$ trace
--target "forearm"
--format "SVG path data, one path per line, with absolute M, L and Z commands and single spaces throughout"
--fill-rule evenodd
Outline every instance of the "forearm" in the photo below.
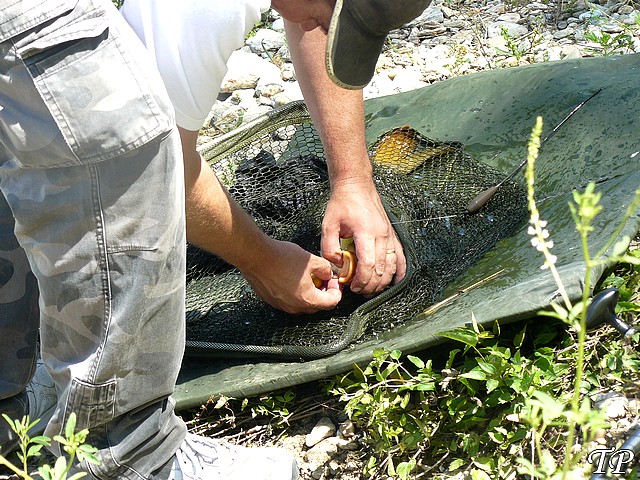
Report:
M 219 256 L 242 270 L 255 268 L 265 256 L 270 240 L 255 224 L 251 218 L 229 195 L 207 163 L 202 159 L 195 148 L 196 132 L 181 130 L 185 167 L 186 220 L 187 224 L 187 239 L 192 243 Z
M 372 183 L 371 165 L 367 154 L 364 123 L 364 104 L 361 90 L 346 90 L 334 84 L 327 75 L 324 63 L 326 43 L 326 34 L 319 28 L 305 33 L 299 25 L 285 22 L 286 33 L 293 62 L 296 68 L 296 75 L 314 124 L 319 132 L 328 161 L 329 171 L 332 187 L 346 183 Z
M 235 202 L 218 180 L 215 174 L 196 150 L 197 133 L 180 129 L 184 153 L 187 233 L 188 240 L 203 249 L 217 255 L 239 269 L 257 294 L 274 307 L 290 313 L 309 313 L 334 308 L 342 297 L 337 281 L 333 282 L 330 265 L 326 260 L 311 254 L 293 243 L 278 241 L 264 234 L 245 211 Z M 312 274 L 328 283 L 325 289 L 319 290 L 313 285 Z
M 296 75 L 312 118 L 322 140 L 328 166 L 332 192 L 323 220 L 322 231 L 322 255 L 329 260 L 339 264 L 343 259 L 336 253 L 340 238 L 354 237 L 358 265 L 355 278 L 351 284 L 351 290 L 368 294 L 381 292 L 394 278 L 398 281 L 405 276 L 406 264 L 402 248 L 389 221 L 373 181 L 371 164 L 366 147 L 364 115 L 364 103 L 362 91 L 344 89 L 334 84 L 326 72 L 325 63 L 326 35 L 320 27 L 306 33 L 297 25 L 285 23 L 290 52 L 296 69 Z

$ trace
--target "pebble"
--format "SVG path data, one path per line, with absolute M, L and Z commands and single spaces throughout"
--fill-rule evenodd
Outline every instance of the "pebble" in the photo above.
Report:
M 307 447 L 313 447 L 326 438 L 330 437 L 336 433 L 336 427 L 331 420 L 327 417 L 322 417 L 316 424 L 313 428 L 311 432 L 306 436 L 305 442 Z
M 355 425 L 351 420 L 347 420 L 343 422 L 338 426 L 338 433 L 342 438 L 349 439 L 355 436 Z
M 628 400 L 625 396 L 615 392 L 611 392 L 600 396 L 595 399 L 594 407 L 603 410 L 607 420 L 611 421 L 621 419 L 627 416 L 628 403 L 629 404 Z
M 331 441 L 324 441 L 315 445 L 304 453 L 304 458 L 308 465 L 310 470 L 314 470 L 319 466 L 327 464 L 331 459 L 334 456 L 338 453 L 338 449 L 337 442 Z

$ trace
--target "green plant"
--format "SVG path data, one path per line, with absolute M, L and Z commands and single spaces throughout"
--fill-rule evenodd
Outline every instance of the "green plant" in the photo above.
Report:
M 624 238 L 612 245 L 626 222 L 638 207 L 640 200 L 640 189 L 636 191 L 635 199 L 628 208 L 618 228 L 600 251 L 592 255 L 589 248 L 588 237 L 593 228 L 593 223 L 602 208 L 600 204 L 601 194 L 595 192 L 595 183 L 589 183 L 583 193 L 573 192 L 574 203 L 570 203 L 569 207 L 579 235 L 585 264 L 585 275 L 582 300 L 574 305 L 570 300 L 555 265 L 556 257 L 551 252 L 553 245 L 545 221 L 541 219 L 534 197 L 534 167 L 538 154 L 543 119 L 538 117 L 530 140 L 527 169 L 525 175 L 527 181 L 530 218 L 529 232 L 532 236 L 532 243 L 544 256 L 543 268 L 548 268 L 553 276 L 563 303 L 550 303 L 554 311 L 541 313 L 558 319 L 572 326 L 578 333 L 573 390 L 569 398 L 546 396 L 537 391 L 534 397 L 526 402 L 524 419 L 531 426 L 539 464 L 524 458 L 519 459 L 521 467 L 518 471 L 541 478 L 567 478 L 569 472 L 575 469 L 584 454 L 583 450 L 573 451 L 574 439 L 581 431 L 583 444 L 591 440 L 594 432 L 604 426 L 601 414 L 591 410 L 588 399 L 582 397 L 584 377 L 586 329 L 585 325 L 589 296 L 593 284 L 592 273 L 598 265 L 625 262 L 633 264 L 638 262 L 638 258 L 625 254 L 630 238 Z M 566 443 L 564 447 L 564 458 L 561 466 L 556 465 L 552 454 L 548 448 L 543 447 L 542 436 L 550 425 L 566 429 Z
M 69 417 L 66 425 L 64 437 L 58 434 L 52 439 L 60 444 L 69 457 L 62 456 L 58 457 L 53 467 L 48 464 L 39 467 L 38 471 L 43 480 L 66 480 L 70 470 L 76 459 L 80 462 L 85 461 L 95 464 L 100 463 L 94 454 L 97 449 L 85 443 L 89 431 L 85 429 L 75 433 L 76 417 L 73 412 Z M 3 413 L 2 417 L 6 420 L 19 438 L 19 451 L 17 455 L 22 464 L 20 469 L 2 455 L 0 455 L 0 465 L 4 465 L 20 477 L 26 480 L 32 480 L 29 472 L 28 461 L 41 456 L 43 447 L 51 446 L 51 438 L 44 436 L 29 437 L 28 431 L 39 422 L 39 418 L 32 422 L 28 415 L 19 420 L 13 420 Z M 85 476 L 86 472 L 79 472 L 72 475 L 68 480 L 76 480 Z
M 364 431 L 367 441 L 374 449 L 365 473 L 373 477 L 382 472 L 403 479 L 419 471 L 431 473 L 431 467 L 422 463 L 424 458 L 441 458 L 449 472 L 464 471 L 479 478 L 490 473 L 501 479 L 516 474 L 512 459 L 523 451 L 528 429 L 518 419 L 526 398 L 536 391 L 554 391 L 566 388 L 566 377 L 570 368 L 569 361 L 562 359 L 546 343 L 558 338 L 559 331 L 566 335 L 557 325 L 542 325 L 538 322 L 526 323 L 518 328 L 502 328 L 496 323 L 490 331 L 473 321 L 471 325 L 440 334 L 445 338 L 463 345 L 463 349 L 452 349 L 440 368 L 434 367 L 433 361 L 424 361 L 415 356 L 408 356 L 406 363 L 399 351 L 375 350 L 373 361 L 364 368 L 354 367 L 353 372 L 333 380 L 329 390 L 346 402 L 345 411 Z
M 632 36 L 628 33 L 624 32 L 613 35 L 606 32 L 599 32 L 587 31 L 584 35 L 586 39 L 597 44 L 598 48 L 590 48 L 591 53 L 599 53 L 604 56 L 608 56 L 626 53 L 635 51 L 635 47 Z
M 254 418 L 259 416 L 271 418 L 274 426 L 282 426 L 288 424 L 289 418 L 292 412 L 289 410 L 295 401 L 295 393 L 291 389 L 286 391 L 275 393 L 271 395 L 263 395 L 256 399 L 250 404 L 249 399 L 244 399 L 242 403 L 242 411 L 248 407 L 251 409 L 251 413 Z
M 455 60 L 450 66 L 452 72 L 456 75 L 464 74 L 468 67 L 470 63 L 470 59 L 468 57 L 468 48 L 463 44 L 456 42 L 451 47 L 451 53 Z
M 426 439 L 436 431 L 435 422 L 424 421 L 434 404 L 433 394 L 436 382 L 442 377 L 433 371 L 431 362 L 425 363 L 417 357 L 410 356 L 406 357 L 418 371 L 412 372 L 400 362 L 401 352 L 375 349 L 373 361 L 363 369 L 357 366 L 348 374 L 329 384 L 328 390 L 334 394 L 340 395 L 342 400 L 346 401 L 345 412 L 366 429 L 369 442 L 374 445 L 377 453 L 384 456 L 382 466 L 378 466 L 377 456 L 370 456 L 365 472 L 370 474 L 383 467 L 390 475 L 396 475 L 404 480 L 416 465 L 415 459 L 397 462 L 396 459 L 404 457 L 407 452 L 420 452 Z
M 517 39 L 509 33 L 508 29 L 504 27 L 501 27 L 501 35 L 505 41 L 506 50 L 501 48 L 496 47 L 496 51 L 501 54 L 514 57 L 519 62 L 524 59 L 529 63 L 534 63 L 534 50 L 542 42 L 543 37 L 538 28 L 534 28 L 529 34 L 519 39 Z

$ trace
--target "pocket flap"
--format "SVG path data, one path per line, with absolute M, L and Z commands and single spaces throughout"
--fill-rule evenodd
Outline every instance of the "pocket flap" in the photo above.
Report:
M 54 21 L 35 34 L 29 35 L 16 43 L 17 52 L 24 59 L 29 57 L 38 52 L 47 50 L 70 41 L 77 40 L 84 38 L 94 38 L 100 36 L 108 27 L 105 9 L 97 9 L 82 14 L 76 18 L 72 18 L 68 15 L 59 18 Z

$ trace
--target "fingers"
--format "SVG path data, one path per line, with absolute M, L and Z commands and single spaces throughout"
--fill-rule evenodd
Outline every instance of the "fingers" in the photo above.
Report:
M 352 291 L 366 295 L 374 295 L 381 292 L 392 282 L 396 283 L 406 275 L 406 259 L 400 243 L 394 234 L 391 238 L 378 240 L 372 239 L 360 241 L 356 239 L 356 253 L 358 257 L 358 264 L 355 277 L 351 283 L 350 287 Z
M 342 286 L 339 284 L 337 279 L 334 278 L 327 281 L 320 289 L 315 288 L 315 294 L 311 301 L 313 305 L 311 308 L 315 311 L 322 310 L 330 310 L 336 307 L 336 306 L 342 298 Z
M 405 254 L 399 241 L 396 238 L 395 256 L 396 266 L 396 270 L 395 275 L 393 279 L 393 283 L 396 284 L 400 282 L 406 276 L 407 270 L 407 263 Z
M 339 267 L 342 267 L 342 256 L 340 252 L 341 248 L 340 241 L 340 234 L 338 226 L 330 223 L 325 225 L 323 222 L 323 231 L 321 237 L 321 251 L 322 257 Z
M 337 282 L 333 282 L 331 265 L 326 259 L 309 253 L 296 244 L 270 239 L 267 245 L 269 253 L 260 257 L 261 262 L 242 272 L 245 277 L 259 297 L 274 307 L 291 314 L 314 313 L 320 310 L 329 310 L 335 308 L 342 296 L 342 292 Z M 313 279 L 320 280 L 321 288 L 317 288 Z
M 299 289 L 295 293 L 286 303 L 275 307 L 281 309 L 291 314 L 310 314 L 315 313 L 321 310 L 330 310 L 335 308 L 342 298 L 342 286 L 337 279 L 332 277 L 330 268 L 327 279 L 324 271 L 318 274 L 326 278 L 323 279 L 316 273 L 311 273 L 308 278 L 302 279 L 299 285 Z

